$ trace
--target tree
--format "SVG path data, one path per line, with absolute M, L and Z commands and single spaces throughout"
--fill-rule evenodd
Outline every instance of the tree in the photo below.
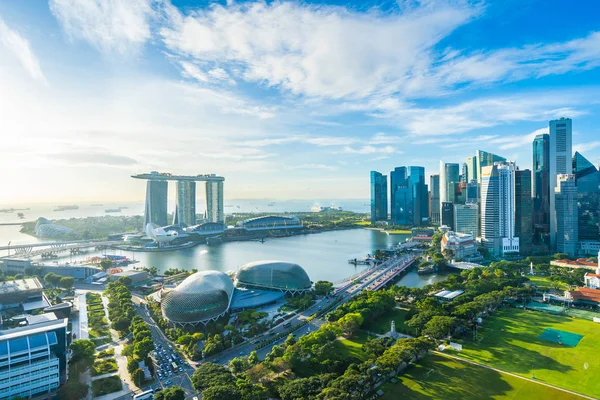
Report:
M 104 270 L 106 270 L 112 267 L 113 263 L 109 258 L 105 258 L 107 259 L 103 259 L 100 263 L 100 267 Z
M 137 359 L 133 358 L 129 358 L 127 365 L 128 372 L 131 374 L 133 374 L 139 367 L 139 362 Z
M 72 288 L 74 283 L 74 278 L 72 277 L 62 277 L 59 282 L 58 285 L 63 288 L 68 290 Z
M 269 361 L 272 361 L 276 358 L 281 357 L 284 355 L 285 351 L 284 347 L 280 345 L 275 345 L 271 348 L 271 352 L 267 353 L 265 359 Z
M 321 281 L 317 281 L 314 285 L 314 288 L 315 294 L 320 295 L 326 295 L 330 293 L 332 291 L 333 287 L 333 283 L 332 283 L 328 281 L 320 280 Z
M 236 386 L 230 385 L 220 385 L 218 386 L 212 386 L 208 388 L 202 392 L 202 400 L 240 400 L 240 393 Z
M 175 386 L 161 390 L 154 394 L 154 400 L 185 400 L 185 391 L 179 386 Z
M 284 342 L 284 347 L 287 347 L 293 345 L 297 342 L 296 339 L 294 335 L 290 333 Z
M 364 320 L 363 316 L 358 313 L 348 313 L 341 318 L 338 322 L 339 328 L 346 334 L 351 337 L 355 333 L 357 332 Z
M 133 353 L 139 358 L 142 359 L 146 357 L 155 348 L 154 343 L 151 338 L 145 337 L 144 339 L 138 342 L 135 342 L 134 349 Z
M 128 330 L 130 325 L 130 320 L 124 317 L 119 318 L 112 321 L 112 325 L 113 329 L 118 330 L 116 331 L 124 332 Z
M 138 368 L 133 372 L 132 377 L 133 382 L 139 387 L 141 387 L 141 384 L 144 382 L 145 378 L 144 370 L 140 368 Z
M 221 365 L 208 362 L 209 363 L 203 363 L 194 373 L 191 378 L 194 388 L 199 391 L 202 391 L 210 387 L 217 386 L 232 386 L 235 380 L 230 371 Z M 204 392 L 203 397 L 204 399 Z
M 376 357 L 381 356 L 387 349 L 393 345 L 394 339 L 387 337 L 373 339 L 365 342 L 362 347 L 363 351 L 369 355 Z
M 457 324 L 457 320 L 453 317 L 443 316 L 433 316 L 430 321 L 426 323 L 422 333 L 436 339 L 440 339 L 446 336 L 451 335 L 453 331 Z
M 72 352 L 71 363 L 76 363 L 81 361 L 85 363 L 89 363 L 91 365 L 94 359 L 95 349 L 95 344 L 90 340 L 85 339 L 83 340 L 75 340 L 72 342 L 70 347 Z
M 57 287 L 62 277 L 54 273 L 50 272 L 44 276 L 44 281 L 51 285 L 52 286 Z
M 254 365 L 258 363 L 259 361 L 258 356 L 256 351 L 253 351 L 249 354 L 248 359 L 248 363 L 252 365 Z
M 233 374 L 238 374 L 248 369 L 248 362 L 246 358 L 236 357 L 229 362 L 229 368 Z

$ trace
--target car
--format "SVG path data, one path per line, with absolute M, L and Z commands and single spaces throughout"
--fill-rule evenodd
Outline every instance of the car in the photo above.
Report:
M 243 356 L 244 354 L 245 356 L 245 352 L 244 351 L 240 351 L 239 355 Z
M 191 399 L 194 400 L 198 400 L 200 399 L 196 396 L 195 396 Z

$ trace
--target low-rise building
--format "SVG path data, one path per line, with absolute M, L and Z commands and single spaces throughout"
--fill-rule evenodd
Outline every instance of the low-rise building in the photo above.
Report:
M 476 241 L 473 236 L 469 234 L 457 233 L 453 231 L 449 231 L 444 234 L 441 241 L 441 251 L 448 250 L 452 251 L 453 258 L 467 260 L 479 257 Z
M 5 281 L 0 283 L 0 309 L 4 310 L 6 309 L 17 308 L 25 305 L 31 303 L 39 302 L 44 300 L 43 287 L 39 280 L 35 278 L 29 278 L 10 281 Z M 51 304 L 46 304 L 44 308 L 49 306 Z
M 572 291 L 565 291 L 565 297 L 579 303 L 600 305 L 600 259 L 594 273 L 586 273 L 584 277 L 584 286 Z
M 25 259 L 12 258 L 2 260 L 2 269 L 5 274 L 13 275 L 18 274 L 30 275 L 34 274 L 44 276 L 49 273 L 54 273 L 61 276 L 67 276 L 72 277 L 76 280 L 82 281 L 91 276 L 103 270 L 95 266 L 83 265 L 62 264 L 54 263 L 32 263 L 31 260 Z
M 109 281 L 115 281 L 122 277 L 128 277 L 132 280 L 132 285 L 136 285 L 149 280 L 150 278 L 149 273 L 145 271 L 129 270 L 124 271 L 108 275 Z
M 579 268 L 588 269 L 594 271 L 597 267 L 597 263 L 587 259 L 580 258 L 576 260 L 563 259 L 550 261 L 550 265 L 567 268 L 574 268 L 572 269 Z

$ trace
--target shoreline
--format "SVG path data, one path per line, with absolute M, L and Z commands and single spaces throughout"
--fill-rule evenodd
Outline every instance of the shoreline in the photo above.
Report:
M 364 229 L 369 230 L 379 231 L 387 234 L 388 235 L 411 235 L 413 231 L 407 230 L 385 230 L 384 228 L 370 227 L 364 227 Z

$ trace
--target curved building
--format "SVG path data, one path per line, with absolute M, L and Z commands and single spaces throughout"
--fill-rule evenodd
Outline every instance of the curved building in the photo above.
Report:
M 236 273 L 236 286 L 270 290 L 274 290 L 292 293 L 297 293 L 311 290 L 312 284 L 307 274 L 303 268 L 297 264 L 281 261 L 258 261 L 246 264 Z
M 73 232 L 71 228 L 55 224 L 50 221 L 46 218 L 40 217 L 37 221 L 35 229 L 35 233 L 37 237 L 57 238 L 61 238 Z
M 229 276 L 219 271 L 200 271 L 186 278 L 182 283 L 172 290 L 163 292 L 161 303 L 161 310 L 164 318 L 174 325 L 179 326 L 205 324 L 210 321 L 214 321 L 225 314 L 229 309 L 234 289 L 233 282 Z
M 302 228 L 302 223 L 297 217 L 293 216 L 288 217 L 286 216 L 264 216 L 244 220 L 237 223 L 236 226 L 239 228 L 243 228 L 249 231 L 265 230 L 284 229 L 297 229 Z

